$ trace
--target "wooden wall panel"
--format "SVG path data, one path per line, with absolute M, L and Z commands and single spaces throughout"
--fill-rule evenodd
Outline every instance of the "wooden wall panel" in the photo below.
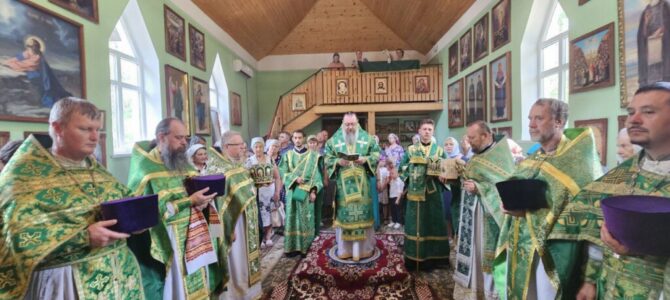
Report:
M 290 122 L 314 106 L 321 105 L 364 104 L 395 103 L 442 102 L 442 82 L 443 78 L 441 65 L 424 66 L 418 70 L 360 73 L 357 69 L 335 70 L 325 69 L 315 75 L 281 97 L 277 112 L 277 122 L 280 127 Z M 292 111 L 292 97 L 293 93 L 306 93 L 306 111 Z M 428 76 L 429 88 L 429 93 L 415 93 L 415 76 Z M 375 78 L 387 78 L 387 94 L 375 94 Z M 348 95 L 337 95 L 337 82 L 340 78 L 348 80 Z M 274 127 L 271 132 L 275 133 Z

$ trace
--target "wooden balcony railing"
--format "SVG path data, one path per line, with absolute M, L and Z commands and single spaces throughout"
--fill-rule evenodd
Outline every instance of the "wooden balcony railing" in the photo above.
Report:
M 321 69 L 291 90 L 281 96 L 278 103 L 273 121 L 269 129 L 268 135 L 276 136 L 285 125 L 307 113 L 315 106 L 322 105 L 342 105 L 406 103 L 425 102 L 442 102 L 443 98 L 442 77 L 442 65 L 426 65 L 417 70 L 360 73 L 356 68 L 348 68 L 344 70 Z

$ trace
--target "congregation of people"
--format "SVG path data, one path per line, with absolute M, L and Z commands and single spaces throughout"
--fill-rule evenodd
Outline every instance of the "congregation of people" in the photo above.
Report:
M 92 102 L 70 97 L 56 101 L 49 118 L 49 137 L 30 136 L 24 141 L 12 141 L 0 150 L 0 299 L 206 299 L 220 296 L 224 299 L 257 299 L 261 297 L 261 251 L 274 247 L 278 236 L 283 234 L 283 252 L 289 257 L 306 256 L 314 239 L 333 225 L 339 259 L 357 262 L 374 255 L 376 233 L 399 230 L 405 235 L 402 250 L 408 272 L 428 272 L 451 267 L 458 294 L 469 299 L 661 299 L 670 292 L 670 257 L 633 253 L 613 236 L 604 222 L 600 200 L 613 195 L 645 195 L 670 196 L 670 82 L 659 82 L 639 89 L 628 107 L 626 125 L 617 138 L 618 165 L 604 175 L 591 128 L 567 128 L 569 105 L 556 99 L 539 99 L 530 107 L 528 130 L 536 149 L 525 154 L 519 145 L 503 135 L 495 134 L 484 120 L 469 123 L 463 137 L 448 137 L 441 143 L 435 138 L 436 124 L 432 119 L 420 120 L 414 141 L 404 148 L 397 134 L 379 137 L 366 132 L 355 113 L 344 113 L 341 126 L 334 132 L 323 130 L 312 136 L 301 130 L 245 140 L 239 132 L 225 131 L 211 147 L 202 137 L 189 136 L 183 121 L 169 117 L 157 123 L 154 140 L 137 142 L 132 151 L 127 185 L 122 184 L 93 157 L 101 126 L 100 111 Z M 100 204 L 119 198 L 158 194 L 159 223 L 149 229 L 126 233 L 111 229 L 120 220 L 101 220 Z M 539 179 L 547 183 L 546 207 L 534 210 L 507 210 L 495 184 L 512 179 Z M 183 183 L 188 177 L 220 174 L 225 176 L 225 194 L 210 193 L 208 188 L 190 192 Z M 447 172 L 433 173 L 431 163 L 449 161 Z

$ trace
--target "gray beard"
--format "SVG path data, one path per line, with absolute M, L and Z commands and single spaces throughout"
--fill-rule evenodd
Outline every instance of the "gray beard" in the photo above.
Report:
M 347 145 L 355 145 L 357 136 L 357 132 L 352 133 L 346 132 L 345 135 L 345 141 Z
M 160 150 L 161 159 L 168 170 L 173 171 L 177 171 L 181 172 L 187 170 L 189 165 L 185 152 L 181 152 L 177 151 L 173 152 L 169 150 L 168 145 L 161 145 L 159 150 Z

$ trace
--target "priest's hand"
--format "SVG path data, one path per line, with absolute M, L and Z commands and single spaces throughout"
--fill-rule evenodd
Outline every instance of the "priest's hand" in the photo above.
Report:
M 478 192 L 478 190 L 474 181 L 472 180 L 467 180 L 463 182 L 463 189 L 467 192 L 471 194 L 477 194 Z
M 625 246 L 619 243 L 610 233 L 607 228 L 605 223 L 603 223 L 603 224 L 600 231 L 601 239 L 604 243 L 605 244 L 616 253 L 620 255 L 630 255 L 629 249 Z
M 304 183 L 304 179 L 301 177 L 297 177 L 295 181 L 299 184 L 303 184 Z
M 442 175 L 441 175 L 438 177 L 440 182 L 444 184 L 448 184 L 447 183 L 448 180 L 446 176 Z
M 204 195 L 208 190 L 209 192 L 209 187 L 206 187 L 192 194 L 189 198 L 191 202 L 191 205 L 196 207 L 196 209 L 201 210 L 205 208 L 216 196 L 218 194 L 214 193 L 213 193 L 209 195 Z
M 359 157 L 358 159 L 354 161 L 356 164 L 361 165 L 365 164 L 367 161 L 368 160 L 364 157 Z
M 576 296 L 576 300 L 594 300 L 596 297 L 596 288 L 594 284 L 588 282 L 584 282 L 581 287 L 577 295 Z
M 338 164 L 343 167 L 350 166 L 351 164 L 351 162 L 347 160 L 341 159 L 339 159 Z
M 310 202 L 314 202 L 316 198 L 316 193 L 317 192 L 313 191 L 311 192 L 310 193 Z
M 130 235 L 120 232 L 113 231 L 107 228 L 107 227 L 115 225 L 117 222 L 116 218 L 110 220 L 100 221 L 92 224 L 88 226 L 87 230 L 89 235 L 89 243 L 92 248 L 97 248 L 104 247 L 112 243 L 117 240 L 122 239 L 128 238 Z

